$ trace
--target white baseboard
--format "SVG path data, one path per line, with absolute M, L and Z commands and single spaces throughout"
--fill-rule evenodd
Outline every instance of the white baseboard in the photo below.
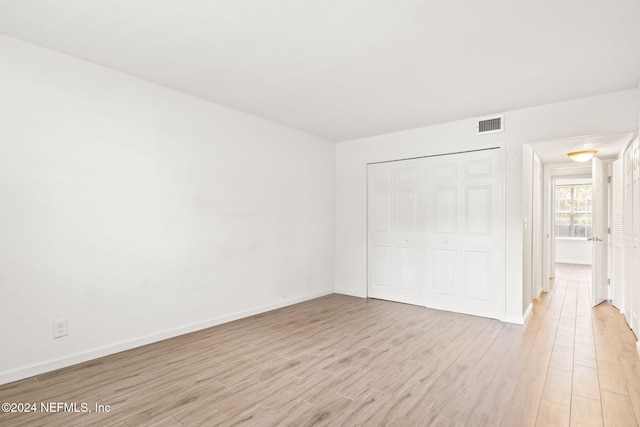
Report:
M 362 298 L 366 298 L 367 296 L 361 292 L 351 291 L 353 290 L 339 289 L 335 289 L 335 293 L 338 294 L 346 295 L 351 296 Z
M 505 322 L 523 325 L 528 319 L 531 314 L 533 305 L 530 303 L 525 311 L 522 316 L 517 316 L 509 315 L 505 316 Z
M 54 359 L 8 371 L 0 372 L 0 385 L 16 381 L 102 357 L 178 336 L 208 328 L 243 318 L 317 298 L 334 293 L 333 289 L 293 298 L 232 314 L 219 317 L 142 337 L 74 354 L 60 358 Z
M 592 265 L 592 262 L 588 261 L 578 260 L 556 260 L 555 263 L 567 264 L 584 265 Z
M 636 343 L 636 352 L 640 357 L 640 341 L 639 341 L 637 342 Z
M 533 303 L 530 303 L 525 311 L 523 315 L 523 324 L 526 323 L 532 312 L 533 307 Z

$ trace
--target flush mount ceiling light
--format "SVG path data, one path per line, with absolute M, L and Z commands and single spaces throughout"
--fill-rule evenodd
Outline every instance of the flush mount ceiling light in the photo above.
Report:
M 583 151 L 571 152 L 567 154 L 573 161 L 580 162 L 585 162 L 591 160 L 597 152 L 597 150 L 587 150 Z

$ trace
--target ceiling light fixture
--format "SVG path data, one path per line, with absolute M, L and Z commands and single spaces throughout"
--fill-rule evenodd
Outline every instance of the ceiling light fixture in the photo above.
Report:
M 587 150 L 583 151 L 571 152 L 567 154 L 573 161 L 580 162 L 586 162 L 592 159 L 597 152 L 597 150 Z

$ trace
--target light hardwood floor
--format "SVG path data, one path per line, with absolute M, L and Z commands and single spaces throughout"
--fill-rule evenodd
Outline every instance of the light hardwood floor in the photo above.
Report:
M 570 426 L 636 426 L 640 413 L 640 360 L 635 352 L 635 338 L 617 309 L 606 303 L 591 310 L 589 302 L 589 268 L 558 264 L 556 284 L 534 304 L 532 316 L 524 326 L 397 303 L 333 295 L 118 354 L 0 387 L 0 402 L 79 402 L 109 404 L 110 413 L 0 414 L 0 425 L 104 425 L 127 426 L 152 425 L 325 425 Z

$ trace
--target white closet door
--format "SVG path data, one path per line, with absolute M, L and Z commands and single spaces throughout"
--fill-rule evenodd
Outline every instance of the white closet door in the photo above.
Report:
M 368 296 L 371 297 L 419 305 L 424 305 L 423 290 L 423 276 L 424 240 L 420 231 L 424 229 L 424 215 L 421 210 L 420 184 L 419 180 L 421 159 L 415 159 L 369 165 L 368 170 Z
M 500 149 L 495 149 L 368 165 L 368 296 L 452 311 L 502 319 L 504 315 L 504 253 Z
M 489 150 L 434 157 L 425 159 L 426 245 L 426 287 L 425 304 L 429 307 L 501 319 L 504 314 L 504 257 L 502 231 L 503 227 L 500 161 L 500 149 Z

